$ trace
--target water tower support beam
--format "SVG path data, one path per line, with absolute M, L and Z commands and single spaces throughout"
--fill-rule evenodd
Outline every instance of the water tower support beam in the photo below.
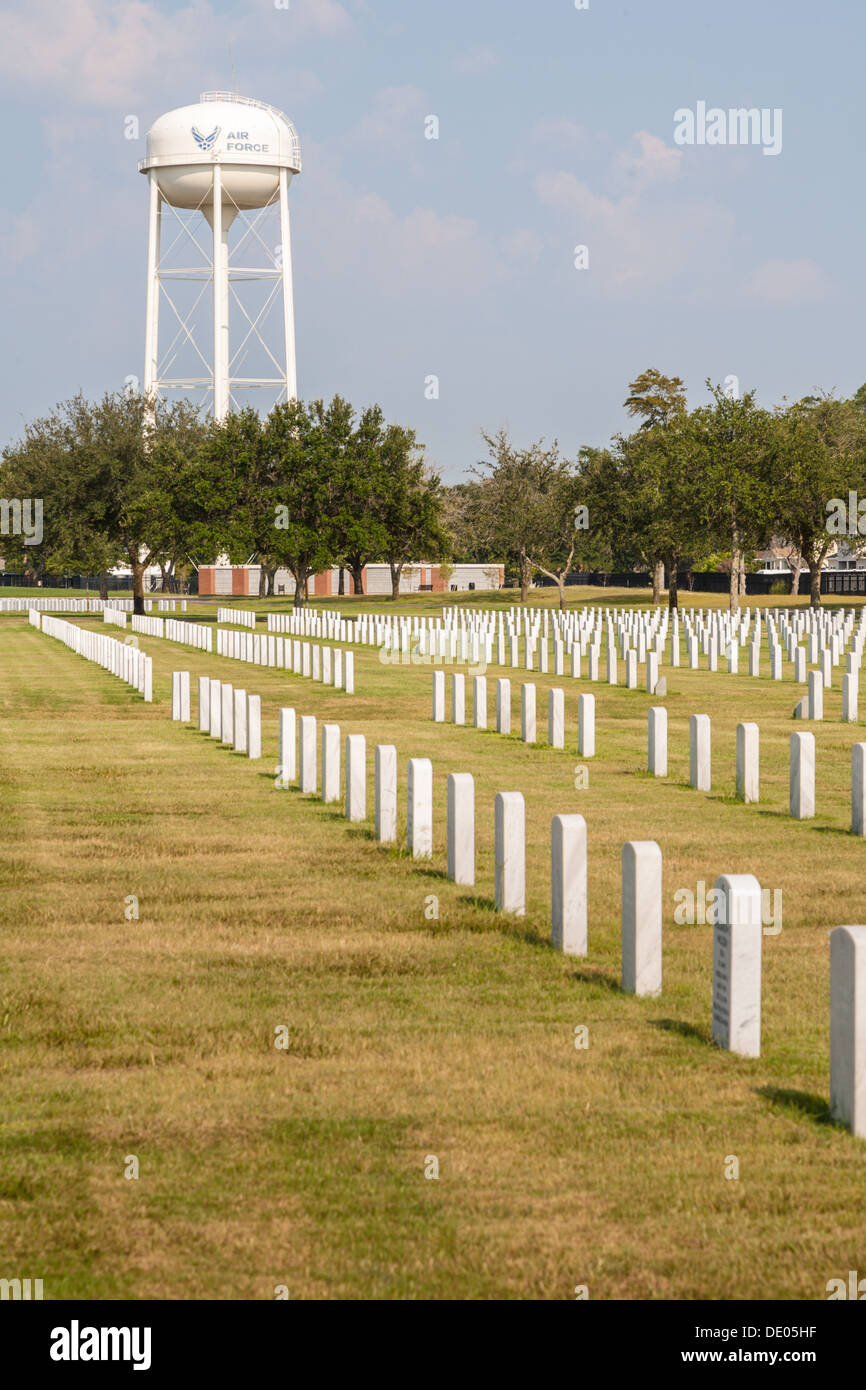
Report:
M 281 167 L 279 173 L 279 189 L 281 244 L 281 259 L 286 362 L 286 397 L 289 402 L 297 397 L 296 356 L 294 318 L 290 225 L 288 199 L 288 181 L 286 168 Z
M 144 381 L 144 395 L 150 395 L 156 391 L 158 382 L 158 327 L 160 284 L 159 280 L 161 247 L 161 207 L 162 201 L 158 186 L 156 169 L 148 169 L 149 190 L 149 219 L 147 267 L 146 314 Z
M 213 167 L 213 298 L 214 324 L 213 375 L 213 412 L 215 421 L 225 419 L 229 409 L 229 300 L 228 277 L 228 226 L 223 214 L 221 167 L 216 161 Z

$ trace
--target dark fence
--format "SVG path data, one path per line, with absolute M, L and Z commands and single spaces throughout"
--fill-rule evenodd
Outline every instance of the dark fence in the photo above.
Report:
M 29 575 L 13 574 L 0 570 L 0 587 L 33 588 L 55 588 L 82 591 L 89 590 L 94 595 L 99 593 L 101 577 L 97 575 L 58 575 L 46 574 L 39 578 Z M 107 591 L 132 593 L 132 576 L 109 575 L 106 580 Z M 189 577 L 188 583 L 183 592 L 192 595 L 198 595 L 198 573 L 194 571 Z M 178 594 L 182 591 L 176 578 L 170 578 L 166 592 Z M 150 593 L 162 592 L 159 577 L 152 577 L 150 583 Z
M 580 585 L 637 589 L 651 589 L 652 580 L 650 572 L 591 572 L 581 573 L 577 572 L 566 576 L 566 586 Z M 866 570 L 856 571 L 823 571 L 820 580 L 820 593 L 829 595 L 848 594 L 866 596 Z M 726 572 L 713 571 L 709 572 L 678 572 L 678 586 L 681 593 L 729 593 L 730 577 Z M 791 594 L 790 577 L 749 573 L 746 576 L 746 594 L 750 596 L 770 596 L 787 597 Z M 810 576 L 808 570 L 800 573 L 797 592 L 800 596 L 810 593 Z M 534 582 L 536 587 L 555 587 L 554 581 L 540 575 Z M 505 582 L 518 586 L 520 581 L 515 577 Z

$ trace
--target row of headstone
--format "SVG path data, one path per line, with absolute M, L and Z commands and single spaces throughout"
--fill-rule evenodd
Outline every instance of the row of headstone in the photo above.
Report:
M 213 628 L 207 625 L 172 619 L 165 619 L 165 639 L 185 644 L 210 653 L 213 649 Z
M 237 625 L 255 629 L 257 618 L 256 612 L 252 610 L 245 610 L 221 606 L 217 607 L 217 623 Z
M 638 688 L 638 664 L 645 664 L 646 692 L 663 698 L 667 693 L 666 679 L 658 675 L 669 627 L 669 614 L 636 614 L 631 610 L 590 609 L 580 614 L 540 614 L 520 618 L 474 610 L 458 622 L 415 615 L 383 617 L 369 630 L 360 616 L 355 631 L 380 643 L 380 658 L 387 664 L 463 662 L 483 673 L 490 664 L 538 669 L 544 674 L 581 676 L 584 658 L 589 681 L 600 680 L 603 638 L 606 651 L 604 677 L 609 684 L 620 683 L 619 653 L 625 663 L 625 686 Z M 739 647 L 749 641 L 749 675 L 761 676 L 761 638 L 766 635 L 771 679 L 783 680 L 783 641 L 787 643 L 795 681 L 806 683 L 806 651 L 797 644 L 800 628 L 793 629 L 783 613 L 751 610 L 739 615 L 694 612 L 684 614 L 682 634 L 678 613 L 670 621 L 670 665 L 679 667 L 683 640 L 688 666 L 698 670 L 703 652 L 709 671 L 718 671 L 723 656 L 729 673 L 739 674 Z M 832 681 L 832 665 L 839 662 L 845 642 L 853 641 L 847 660 L 848 674 L 857 677 L 866 633 L 863 617 L 855 633 L 853 612 L 843 610 L 814 625 L 816 630 L 810 637 L 809 660 L 819 662 L 825 686 Z M 843 689 L 843 719 L 856 720 L 856 683 L 851 679 Z M 548 629 L 553 639 L 552 665 L 548 645 Z
M 722 875 L 716 880 L 713 926 L 712 1038 L 719 1046 L 749 1058 L 761 1055 L 762 896 L 759 882 L 753 875 Z M 866 1138 L 866 926 L 846 927 L 831 932 L 831 1112 L 857 1135 Z M 662 852 L 656 841 L 632 841 L 623 846 L 621 869 L 621 983 L 624 992 L 656 998 L 662 991 Z M 551 824 L 551 936 L 554 947 L 568 955 L 587 956 L 587 823 L 580 815 L 555 815 Z M 526 814 L 522 792 L 497 793 L 494 808 L 495 868 L 494 900 L 497 912 L 526 915 Z M 199 727 L 255 758 L 261 755 L 260 701 L 217 681 L 199 678 Z M 447 876 L 465 887 L 475 885 L 475 787 L 471 773 L 450 774 L 447 789 Z M 279 718 L 279 787 L 286 787 L 296 780 L 303 794 L 318 794 L 317 722 L 314 716 L 297 717 L 295 709 L 282 709 Z M 406 821 L 408 846 L 413 858 L 429 859 L 433 852 L 433 770 L 430 758 L 413 758 L 408 761 Z M 375 748 L 375 828 L 379 843 L 394 843 L 397 835 L 397 749 L 390 744 Z M 367 816 L 366 741 L 362 734 L 345 736 L 345 817 L 362 822 Z M 341 731 L 336 724 L 321 727 L 321 799 L 328 805 L 341 799 Z M 188 718 L 189 673 L 174 673 L 173 717 Z M 866 803 L 866 744 L 856 745 L 854 762 L 860 778 L 860 822 Z M 746 740 L 755 726 L 744 725 Z
M 595 696 L 589 693 L 578 696 L 578 752 L 586 757 L 595 756 Z M 560 749 L 565 748 L 565 692 L 560 687 L 548 691 L 547 738 L 549 746 Z M 521 688 L 521 740 L 534 745 L 537 741 L 536 686 L 532 683 L 522 683 Z M 507 677 L 496 680 L 496 733 L 511 734 L 511 682 Z M 472 679 L 472 724 L 477 729 L 486 730 L 488 726 L 487 677 L 477 676 Z M 453 673 L 451 679 L 451 721 L 458 726 L 466 725 L 465 676 L 461 673 Z M 442 724 L 446 719 L 445 676 L 444 671 L 433 671 L 432 676 L 432 721 Z
M 114 597 L 108 600 L 96 598 L 52 597 L 32 597 L 0 597 L 0 613 L 22 613 L 30 610 L 55 613 L 90 614 L 102 614 L 106 608 L 131 612 L 133 607 L 133 600 Z M 145 598 L 144 605 L 147 611 L 153 606 L 153 601 Z
M 300 637 L 318 637 L 329 641 L 348 642 L 356 641 L 354 620 L 336 610 L 312 609 L 307 608 L 289 612 L 267 614 L 267 632 L 272 633 L 279 633 Z
M 218 655 L 259 665 L 288 671 L 350 694 L 354 692 L 354 652 L 295 639 L 263 634 L 246 633 L 218 627 L 216 649 Z
M 140 693 L 146 702 L 152 702 L 153 678 L 152 659 L 139 649 L 115 638 L 39 612 L 31 609 L 29 616 L 29 623 L 49 636 L 61 641 L 69 648 L 86 659 L 100 665 Z
M 106 607 L 103 611 L 103 621 L 108 624 L 113 624 L 125 630 L 127 623 L 127 614 L 125 610 L 115 607 Z
M 132 615 L 131 626 L 133 632 L 140 635 L 168 640 L 187 645 L 209 652 L 213 650 L 213 629 L 208 626 L 175 619 L 152 616 Z
M 133 614 L 131 618 L 131 630 L 137 634 L 162 639 L 165 635 L 165 619 L 157 616 L 150 616 Z
M 236 752 L 244 753 L 251 759 L 261 759 L 261 697 L 213 678 L 198 677 L 198 730 L 225 744 L 230 744 Z M 172 718 L 186 722 L 190 719 L 189 696 L 189 672 L 175 672 L 173 676 Z M 177 681 L 177 699 L 175 700 L 175 681 Z
M 186 599 L 177 600 L 175 599 L 161 599 L 158 600 L 158 610 L 171 612 L 180 611 L 186 612 L 188 607 Z
M 822 721 L 824 717 L 823 691 L 831 685 L 829 673 L 829 663 L 825 669 L 811 671 L 808 676 L 808 695 L 799 701 L 794 710 L 794 718 L 802 720 Z M 855 666 L 851 654 L 847 659 L 850 669 L 842 678 L 842 722 L 858 722 L 859 676 L 859 667 Z

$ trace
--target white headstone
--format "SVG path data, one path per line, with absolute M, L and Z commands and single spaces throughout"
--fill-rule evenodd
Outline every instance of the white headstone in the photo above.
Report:
M 821 652 L 821 672 L 824 688 L 830 688 L 832 683 L 832 663 L 831 652 L 825 647 Z
M 648 712 L 648 771 L 658 777 L 666 777 L 668 773 L 668 721 L 666 707 L 651 707 Z
M 497 793 L 495 800 L 495 907 L 497 911 L 525 915 L 525 807 L 523 795 L 519 792 Z
M 845 1125 L 857 1138 L 866 1138 L 866 925 L 837 926 L 830 934 L 830 1109 L 832 1118 Z
M 842 676 L 842 722 L 858 722 L 858 676 L 852 672 Z
M 296 711 L 292 708 L 282 708 L 279 713 L 279 774 L 281 786 L 287 786 L 290 782 L 294 782 L 297 776 L 297 744 Z
M 531 683 L 524 683 L 521 687 L 521 736 L 524 743 L 536 743 L 536 686 Z
M 465 676 L 461 673 L 453 673 L 452 678 L 452 722 L 456 725 L 463 725 L 465 721 Z
M 217 739 L 221 739 L 221 714 L 222 710 L 221 687 L 221 681 L 211 679 L 209 695 L 210 699 L 210 736 Z
M 317 787 L 316 716 L 301 716 L 299 728 L 299 788 L 302 793 L 315 794 Z
M 496 706 L 497 732 L 503 734 L 511 734 L 511 683 L 509 678 L 498 678 L 496 684 Z
M 445 672 L 440 670 L 435 670 L 432 674 L 432 722 L 444 722 L 445 718 Z
M 578 751 L 581 756 L 590 757 L 595 756 L 595 696 L 589 693 L 579 695 L 578 702 Z
M 861 837 L 866 837 L 866 742 L 852 745 L 851 762 L 851 771 L 852 833 Z
M 247 696 L 245 690 L 235 688 L 233 696 L 234 702 L 233 717 L 234 721 L 233 730 L 233 746 L 236 752 L 247 752 Z
M 233 720 L 234 712 L 233 689 L 231 684 L 223 683 L 221 687 L 222 711 L 222 742 L 232 744 L 234 739 Z
M 432 856 L 432 762 L 426 758 L 412 758 L 408 764 L 407 834 L 409 850 L 414 858 L 428 858 Z
M 586 823 L 583 816 L 576 814 L 553 816 L 551 828 L 551 911 L 553 948 L 570 955 L 586 956 L 588 951 L 587 924 L 587 842 Z
M 806 653 L 804 648 L 798 645 L 794 650 L 794 678 L 795 682 L 803 684 L 806 682 Z
M 210 728 L 210 680 L 206 677 L 198 677 L 198 726 L 200 732 L 209 732 Z
M 790 735 L 790 764 L 789 795 L 790 815 L 797 819 L 806 819 L 814 817 L 815 811 L 815 736 L 810 732 L 797 732 Z
M 564 690 L 555 688 L 549 691 L 548 700 L 548 742 L 551 747 L 560 749 L 564 748 L 565 715 L 564 696 Z
M 646 692 L 650 694 L 654 694 L 658 681 L 659 659 L 656 651 L 648 651 L 646 658 Z
M 487 682 L 485 676 L 475 676 L 473 680 L 473 719 L 475 728 L 486 730 L 487 726 Z
M 760 885 L 754 875 L 723 875 L 715 882 L 716 898 L 714 934 L 712 1036 L 719 1046 L 749 1057 L 760 1056 L 761 1022 L 761 986 L 762 918 Z
M 736 741 L 736 793 L 738 798 L 747 803 L 759 802 L 759 728 L 756 723 L 746 722 L 737 724 Z
M 377 745 L 375 749 L 375 820 L 376 838 L 381 843 L 391 843 L 396 840 L 397 828 L 397 754 L 396 747 L 389 745 Z
M 809 674 L 808 718 L 814 721 L 823 720 L 823 691 L 824 687 L 821 672 L 813 670 Z
M 708 715 L 692 715 L 690 719 L 690 784 L 693 788 L 704 791 L 709 791 L 711 787 L 711 734 L 710 719 Z
M 460 885 L 475 885 L 475 824 L 474 779 L 470 773 L 453 773 L 448 776 L 447 789 L 447 850 L 448 878 Z
M 658 996 L 661 992 L 662 982 L 662 851 L 655 841 L 633 841 L 623 845 L 621 858 L 622 876 L 622 987 L 625 992 L 640 995 Z
M 351 822 L 363 822 L 366 818 L 366 740 L 364 735 L 358 734 L 346 735 L 345 744 L 346 783 L 345 792 L 345 817 Z
M 262 754 L 261 739 L 261 697 L 256 694 L 247 696 L 247 722 L 248 726 L 247 737 L 248 755 L 250 759 L 260 759 Z

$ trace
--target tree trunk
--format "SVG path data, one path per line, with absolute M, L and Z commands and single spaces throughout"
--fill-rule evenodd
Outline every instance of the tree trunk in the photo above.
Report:
M 566 610 L 565 589 L 565 575 L 561 575 L 558 581 L 559 593 L 559 609 L 563 614 Z
M 363 595 L 364 591 L 363 576 L 363 564 L 358 561 L 350 563 L 350 569 L 353 581 L 354 591 L 356 595 Z
M 342 561 L 339 566 L 338 577 L 338 596 L 345 596 L 345 572 Z
M 107 601 L 108 597 L 108 577 L 107 572 L 104 571 L 100 573 L 99 582 L 99 596 L 102 601 Z
M 791 568 L 790 596 L 797 596 L 799 592 L 799 582 L 802 569 L 802 562 L 799 556 L 790 560 Z
M 747 575 L 745 561 L 745 555 L 741 552 L 741 559 L 739 571 L 739 596 L 744 598 L 747 594 Z
M 267 596 L 267 587 L 268 581 L 267 570 L 264 562 L 260 562 L 259 586 L 258 595 L 260 599 Z
M 673 612 L 678 611 L 678 580 L 676 563 L 675 562 L 670 566 L 669 573 L 669 611 Z
M 729 587 L 729 611 L 732 615 L 737 612 L 739 607 L 739 569 L 741 561 L 742 553 L 739 549 L 734 549 L 732 559 Z
M 810 606 L 813 608 L 821 608 L 821 603 L 820 583 L 821 573 L 821 565 L 817 562 L 813 560 L 810 571 Z
M 652 600 L 653 606 L 661 602 L 661 596 L 664 586 L 664 562 L 660 560 L 655 562 L 653 567 L 652 590 Z
M 526 605 L 528 598 L 529 583 L 531 575 L 531 568 L 525 552 L 521 552 L 520 569 L 520 586 L 521 590 L 520 599 L 521 604 Z
M 136 559 L 131 565 L 133 581 L 133 614 L 143 616 L 145 612 L 144 601 L 144 576 L 146 568 L 146 563 Z

